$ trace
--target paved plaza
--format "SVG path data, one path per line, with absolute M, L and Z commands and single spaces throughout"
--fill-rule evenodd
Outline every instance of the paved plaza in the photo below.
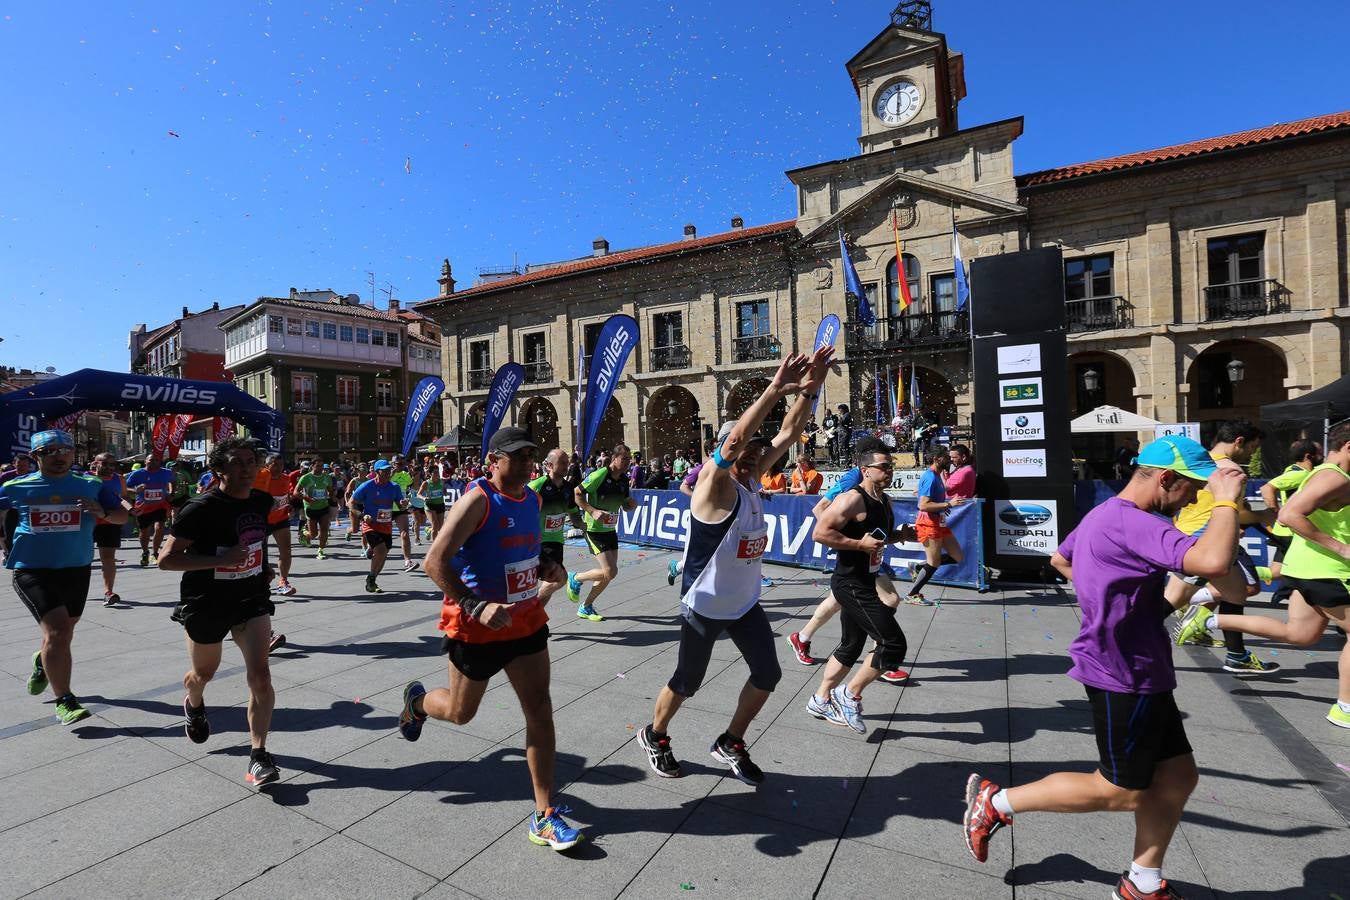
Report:
M 566 855 L 535 846 L 524 837 L 531 804 L 520 713 L 509 685 L 496 679 L 475 722 L 457 728 L 430 720 L 419 743 L 406 743 L 395 729 L 402 687 L 410 678 L 443 685 L 446 667 L 435 626 L 440 599 L 423 573 L 401 574 L 396 553 L 377 596 L 360 593 L 367 565 L 351 542 L 337 542 L 337 556 L 321 563 L 301 548 L 294 581 L 301 594 L 278 605 L 276 627 L 289 641 L 272 659 L 278 702 L 269 744 L 284 778 L 260 794 L 246 787 L 245 683 L 240 658 L 232 646 L 206 695 L 214 734 L 203 746 L 189 743 L 182 730 L 183 631 L 170 620 L 179 576 L 129 565 L 119 570 L 120 609 L 92 600 L 76 633 L 74 689 L 95 715 L 69 729 L 56 723 L 49 694 L 33 699 L 23 687 L 39 631 L 4 579 L 0 609 L 0 663 L 11 687 L 0 699 L 0 893 L 5 897 L 846 897 L 1106 897 L 1131 855 L 1130 815 L 1028 815 L 994 838 L 986 865 L 968 857 L 959 831 L 965 778 L 974 769 L 1001 783 L 1024 782 L 1052 769 L 1091 770 L 1096 752 L 1083 691 L 1063 675 L 1078 610 L 1066 589 L 940 590 L 940 607 L 901 607 L 913 675 L 909 686 L 874 685 L 865 696 L 868 734 L 861 736 L 810 718 L 802 708 L 821 671 L 800 666 L 780 639 L 784 678 L 746 739 L 768 775 L 758 791 L 730 778 L 706 751 L 724 727 L 747 672 L 729 640 L 720 642 L 706 684 L 676 718 L 670 733 L 685 777 L 658 780 L 634 740 L 675 664 L 678 598 L 664 577 L 669 551 L 624 548 L 620 579 L 598 602 L 604 623 L 579 621 L 560 591 L 550 608 L 559 795 L 590 839 Z M 1334 697 L 1339 636 L 1330 632 L 1310 651 L 1250 644 L 1285 668 L 1276 677 L 1245 682 L 1217 671 L 1218 650 L 1178 650 L 1179 699 L 1202 778 L 1168 855 L 1166 873 L 1186 898 L 1350 898 L 1350 735 L 1322 718 Z M 823 572 L 766 566 L 765 606 L 780 638 L 803 624 L 828 586 Z M 825 657 L 838 636 L 837 619 L 815 638 L 814 655 Z M 585 561 L 581 549 L 568 547 L 569 568 Z M 135 562 L 129 540 L 120 560 Z

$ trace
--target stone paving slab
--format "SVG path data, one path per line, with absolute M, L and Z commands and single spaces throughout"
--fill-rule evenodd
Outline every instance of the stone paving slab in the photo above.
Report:
M 820 572 L 766 566 L 776 583 L 763 594 L 784 676 L 746 738 L 769 779 L 756 791 L 734 780 L 706 752 L 725 727 L 747 673 L 731 641 L 719 642 L 703 688 L 678 713 L 671 734 L 686 775 L 671 781 L 652 774 L 634 738 L 675 665 L 678 597 L 665 583 L 666 550 L 623 548 L 620 580 L 600 597 L 601 624 L 577 619 L 561 592 L 550 605 L 558 796 L 590 838 L 570 854 L 554 854 L 524 839 L 531 802 L 521 715 L 505 677 L 493 679 L 476 720 L 461 726 L 429 721 L 419 742 L 404 742 L 394 729 L 405 682 L 446 683 L 435 627 L 440 605 L 424 572 L 402 573 L 399 558 L 380 579 L 384 595 L 362 593 L 365 564 L 352 543 L 337 540 L 335 558 L 321 563 L 299 548 L 293 574 L 300 595 L 278 605 L 275 625 L 288 642 L 271 660 L 278 701 L 269 745 L 283 771 L 283 781 L 258 794 L 241 782 L 247 754 L 246 689 L 240 657 L 228 642 L 219 675 L 206 691 L 214 734 L 203 746 L 190 744 L 181 731 L 183 631 L 168 619 L 177 595 L 176 576 L 132 565 L 139 552 L 124 548 L 117 588 L 127 602 L 112 610 L 92 600 L 76 633 L 74 685 L 96 715 L 69 729 L 54 722 L 50 697 L 28 697 L 23 686 L 39 633 L 6 584 L 0 591 L 0 671 L 11 688 L 0 697 L 1 897 L 513 897 L 558 894 L 582 897 L 1006 896 L 1012 898 L 1104 897 L 1130 858 L 1131 817 L 1028 815 L 994 838 L 988 863 L 972 861 L 960 843 L 961 793 L 969 772 L 1020 783 L 1055 770 L 1092 771 L 1096 751 L 1083 689 L 1067 678 L 1065 648 L 1079 621 L 1071 592 L 1051 585 L 977 593 L 943 586 L 936 607 L 900 607 L 913 676 L 906 686 L 876 685 L 865 694 L 866 736 L 817 721 L 803 711 L 821 668 L 800 666 L 784 637 L 805 623 L 829 584 Z M 1259 682 L 1224 675 L 1213 651 L 1178 650 L 1179 698 L 1202 779 L 1169 851 L 1167 872 L 1187 897 L 1350 897 L 1350 734 L 1327 724 L 1341 639 L 1331 632 L 1307 651 L 1249 641 L 1284 670 Z M 839 637 L 837 620 L 814 637 L 813 654 L 826 658 Z M 569 569 L 590 567 L 583 550 L 567 547 Z M 1284 615 L 1257 603 L 1249 614 Z

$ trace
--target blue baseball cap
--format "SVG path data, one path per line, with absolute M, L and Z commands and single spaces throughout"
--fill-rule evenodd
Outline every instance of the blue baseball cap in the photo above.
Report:
M 392 467 L 390 461 L 383 459 L 376 460 L 373 465 L 373 470 L 377 471 L 390 469 Z
M 1143 448 L 1135 459 L 1137 465 L 1174 471 L 1190 479 L 1203 482 L 1217 469 L 1215 462 L 1199 443 L 1182 435 L 1170 435 L 1155 440 Z
M 34 433 L 30 439 L 30 451 L 35 452 L 48 447 L 55 446 L 71 448 L 75 446 L 72 435 L 65 431 L 52 429 Z

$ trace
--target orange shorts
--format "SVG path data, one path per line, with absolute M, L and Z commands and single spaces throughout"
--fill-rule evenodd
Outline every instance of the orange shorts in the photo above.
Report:
M 918 539 L 921 543 L 931 540 L 936 540 L 940 541 L 952 535 L 952 531 L 944 525 L 921 522 L 916 522 L 915 526 Z

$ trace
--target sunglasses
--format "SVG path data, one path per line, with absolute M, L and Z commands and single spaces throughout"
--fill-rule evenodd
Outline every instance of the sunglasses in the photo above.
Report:
M 39 449 L 33 452 L 35 455 L 43 457 L 64 453 L 73 453 L 75 448 L 67 446 L 58 446 Z

